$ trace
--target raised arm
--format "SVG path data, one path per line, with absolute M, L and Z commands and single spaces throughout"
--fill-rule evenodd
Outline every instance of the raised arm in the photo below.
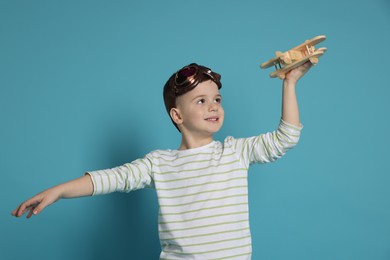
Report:
M 286 122 L 292 124 L 296 126 L 300 126 L 299 112 L 297 99 L 296 96 L 296 85 L 299 79 L 310 69 L 312 65 L 310 62 L 306 62 L 306 63 L 296 68 L 288 73 L 285 78 L 283 82 L 282 106 L 282 119 Z
M 59 200 L 63 198 L 73 198 L 92 195 L 93 191 L 93 184 L 90 176 L 88 174 L 81 177 L 58 185 L 48 189 L 32 197 L 21 204 L 11 213 L 14 216 L 19 217 L 28 212 L 27 218 L 30 218 L 33 214 L 36 215 L 40 213 L 44 208 Z

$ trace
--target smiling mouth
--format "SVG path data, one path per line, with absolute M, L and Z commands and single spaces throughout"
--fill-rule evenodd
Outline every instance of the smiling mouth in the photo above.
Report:
M 218 122 L 219 121 L 219 117 L 208 117 L 210 118 L 206 118 L 205 120 L 211 122 Z

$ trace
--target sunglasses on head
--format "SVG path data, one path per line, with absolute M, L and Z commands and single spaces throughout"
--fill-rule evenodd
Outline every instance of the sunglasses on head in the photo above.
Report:
M 174 89 L 176 95 L 180 95 L 191 90 L 196 87 L 205 76 L 210 79 L 217 84 L 218 88 L 221 88 L 220 75 L 214 72 L 209 68 L 202 66 L 196 65 L 198 64 L 193 63 L 177 71 L 174 77 Z

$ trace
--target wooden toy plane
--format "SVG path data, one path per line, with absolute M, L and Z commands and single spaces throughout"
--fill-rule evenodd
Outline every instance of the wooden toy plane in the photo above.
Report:
M 271 78 L 279 77 L 280 79 L 284 79 L 286 74 L 293 69 L 309 61 L 314 65 L 318 63 L 318 57 L 322 56 L 326 52 L 327 48 L 323 47 L 316 49 L 313 46 L 325 40 L 327 36 L 321 35 L 308 40 L 303 43 L 295 47 L 288 51 L 283 53 L 279 51 L 276 52 L 276 57 L 272 59 L 261 64 L 260 67 L 263 69 L 274 66 L 276 70 L 270 74 Z

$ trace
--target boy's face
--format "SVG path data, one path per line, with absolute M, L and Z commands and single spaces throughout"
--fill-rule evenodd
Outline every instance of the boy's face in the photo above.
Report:
M 221 128 L 224 118 L 224 111 L 221 104 L 222 98 L 219 92 L 218 86 L 211 80 L 209 80 L 199 84 L 192 90 L 183 95 L 178 97 L 176 101 L 176 108 L 171 109 L 171 115 L 174 120 L 180 129 L 183 135 L 191 135 L 195 137 L 210 137 Z

